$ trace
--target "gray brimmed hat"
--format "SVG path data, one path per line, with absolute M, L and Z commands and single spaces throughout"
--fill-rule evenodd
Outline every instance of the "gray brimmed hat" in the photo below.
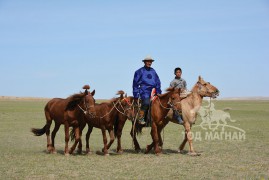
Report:
M 143 62 L 148 61 L 152 61 L 153 63 L 154 59 L 150 58 L 152 57 L 148 55 L 149 56 L 147 56 L 142 60 Z

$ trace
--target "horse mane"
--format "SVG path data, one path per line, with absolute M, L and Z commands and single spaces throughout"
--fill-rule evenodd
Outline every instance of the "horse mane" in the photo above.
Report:
M 82 99 L 85 95 L 85 94 L 81 92 L 70 96 L 67 98 L 68 102 L 66 107 L 65 110 L 65 111 L 68 110 L 72 110 L 77 106 L 75 105 L 79 104 Z
M 166 93 L 158 95 L 160 98 L 167 96 L 167 95 L 172 92 L 177 88 L 173 87 L 170 87 L 166 89 Z

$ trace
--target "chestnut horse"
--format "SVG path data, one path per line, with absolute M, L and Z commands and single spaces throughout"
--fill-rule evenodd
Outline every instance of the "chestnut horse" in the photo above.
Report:
M 69 135 L 69 126 L 74 126 L 76 133 L 76 141 L 79 141 L 80 138 L 79 133 L 79 122 L 83 119 L 85 115 L 95 116 L 95 110 L 94 105 L 95 101 L 93 97 L 95 93 L 95 89 L 92 93 L 88 93 L 88 89 L 90 89 L 89 85 L 85 85 L 83 88 L 86 92 L 75 94 L 65 99 L 58 98 L 54 98 L 47 103 L 44 110 L 45 110 L 46 123 L 44 127 L 41 129 L 32 128 L 32 132 L 37 136 L 40 136 L 46 133 L 47 139 L 47 148 L 48 152 L 52 153 L 56 153 L 55 146 L 54 147 L 56 133 L 59 129 L 61 124 L 64 124 L 65 130 L 65 155 L 69 155 L 68 147 Z M 53 119 L 55 123 L 54 131 L 52 131 L 51 140 L 50 137 L 50 127 Z
M 162 145 L 161 133 L 163 121 L 167 115 L 170 109 L 173 109 L 177 111 L 181 109 L 180 102 L 182 98 L 180 97 L 180 93 L 181 89 L 173 88 L 168 88 L 167 90 L 168 92 L 164 94 L 160 95 L 157 95 L 157 97 L 151 104 L 151 111 L 150 109 L 151 115 L 151 134 L 153 142 L 151 148 L 152 148 L 154 144 L 154 150 L 156 154 L 162 153 L 160 148 L 159 145 L 160 143 Z M 141 150 L 138 142 L 136 138 L 136 133 L 141 133 L 143 126 L 134 122 L 135 126 L 132 126 L 131 132 L 130 133 L 133 138 L 134 143 L 136 152 Z M 145 152 L 148 153 L 148 150 Z
M 92 118 L 85 118 L 85 123 L 81 123 L 80 128 L 81 134 L 87 122 L 88 126 L 88 130 L 86 136 L 86 153 L 89 154 L 91 153 L 89 145 L 89 140 L 93 127 L 95 127 L 101 129 L 103 137 L 104 148 L 101 150 L 103 151 L 105 155 L 109 155 L 108 150 L 114 141 L 115 138 L 114 135 L 115 134 L 118 139 L 118 143 L 117 150 L 118 153 L 122 153 L 123 151 L 121 147 L 121 136 L 123 127 L 128 117 L 130 118 L 133 117 L 132 105 L 131 102 L 133 98 L 131 97 L 127 97 L 127 95 L 123 96 L 124 92 L 120 90 L 117 94 L 121 96 L 113 99 L 109 102 L 105 102 L 100 104 L 95 104 L 96 113 L 96 117 Z M 79 141 L 78 149 L 78 153 L 82 153 L 82 143 L 83 142 Z M 108 144 L 107 143 L 106 131 L 107 129 L 110 136 L 110 140 Z M 74 131 L 72 130 L 70 134 L 73 140 L 74 135 Z M 76 141 L 75 143 L 72 147 L 74 151 L 76 145 Z M 114 128 L 114 133 L 113 131 L 113 126 Z
M 194 86 L 191 91 L 192 93 L 185 98 L 181 100 L 182 115 L 183 117 L 184 124 L 183 124 L 185 131 L 185 137 L 183 141 L 179 147 L 179 151 L 177 152 L 182 152 L 184 148 L 187 141 L 189 142 L 189 147 L 190 149 L 189 154 L 192 155 L 199 155 L 193 150 L 192 139 L 191 128 L 193 124 L 194 124 L 196 119 L 197 113 L 202 103 L 203 97 L 208 97 L 215 98 L 219 95 L 219 91 L 216 87 L 205 81 L 199 75 L 197 83 Z M 160 131 L 169 123 L 169 121 L 173 122 L 178 124 L 176 120 L 172 118 L 172 113 L 168 113 L 170 114 L 160 122 L 158 127 Z M 152 144 L 148 145 L 146 149 L 146 153 L 147 153 L 152 149 L 155 144 L 153 141 Z M 162 140 L 160 134 L 159 135 L 159 145 L 161 146 L 163 145 Z M 156 111 L 152 111 L 153 114 L 158 112 Z M 137 148 L 140 146 L 136 147 Z

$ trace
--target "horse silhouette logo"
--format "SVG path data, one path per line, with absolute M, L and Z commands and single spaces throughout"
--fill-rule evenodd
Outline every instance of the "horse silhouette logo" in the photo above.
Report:
M 221 110 L 217 110 L 216 111 L 215 106 L 209 99 L 208 105 L 206 106 L 201 106 L 198 112 L 198 115 L 201 117 L 202 121 L 199 126 L 203 129 L 206 130 L 217 131 L 220 127 L 223 132 L 227 127 L 231 128 L 236 129 L 242 132 L 246 132 L 240 128 L 233 126 L 229 125 L 228 123 L 229 121 L 233 123 L 237 121 L 235 119 L 234 121 L 231 117 L 229 112 L 226 112 L 230 110 L 229 109 Z

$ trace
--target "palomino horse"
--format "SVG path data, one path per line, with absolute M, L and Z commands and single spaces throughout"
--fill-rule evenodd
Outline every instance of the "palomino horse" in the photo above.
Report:
M 80 127 L 80 131 L 81 133 L 84 128 L 87 122 L 88 126 L 88 130 L 86 136 L 86 153 L 91 153 L 89 145 L 89 140 L 93 127 L 95 127 L 101 129 L 103 137 L 104 148 L 101 150 L 103 151 L 105 155 L 109 155 L 108 150 L 114 141 L 115 137 L 114 138 L 114 134 L 115 133 L 118 139 L 118 145 L 117 150 L 118 154 L 123 152 L 121 146 L 121 132 L 127 118 L 129 117 L 129 118 L 133 117 L 132 105 L 131 102 L 133 98 L 131 97 L 123 96 L 124 92 L 120 90 L 117 94 L 121 96 L 113 99 L 109 102 L 105 102 L 100 104 L 95 104 L 96 116 L 95 118 L 89 117 L 85 118 L 85 123 L 81 123 Z M 78 153 L 82 153 L 82 142 L 80 141 L 79 140 Z M 108 130 L 110 137 L 110 142 L 107 144 L 106 130 Z M 74 135 L 74 131 L 72 130 L 70 134 L 73 140 Z M 71 149 L 75 150 L 76 144 L 76 142 L 72 147 Z M 113 126 L 114 128 L 114 132 L 113 131 Z
M 182 90 L 175 88 L 168 88 L 167 90 L 168 92 L 164 94 L 158 96 L 151 104 L 151 118 L 152 122 L 151 127 L 151 134 L 153 142 L 152 141 L 151 148 L 154 146 L 154 150 L 156 154 L 162 153 L 161 152 L 161 148 L 160 150 L 159 144 L 162 145 L 162 143 L 161 134 L 160 134 L 163 127 L 163 120 L 167 115 L 170 109 L 179 110 L 181 109 L 180 102 L 181 101 L 180 92 Z M 139 125 L 140 124 L 135 123 L 135 129 L 134 131 L 134 126 L 132 126 L 131 135 L 133 138 L 136 152 L 141 150 L 136 138 L 136 133 L 140 133 L 142 130 L 143 126 Z M 147 153 L 148 153 L 150 149 L 148 147 L 150 146 L 147 146 L 146 154 Z
M 208 82 L 204 81 L 199 75 L 197 83 L 194 86 L 191 91 L 192 93 L 185 98 L 181 100 L 182 113 L 184 124 L 183 124 L 185 131 L 185 137 L 179 148 L 179 152 L 182 152 L 184 148 L 187 141 L 189 142 L 189 147 L 190 149 L 189 154 L 192 155 L 197 155 L 193 149 L 192 140 L 191 128 L 193 124 L 194 124 L 196 119 L 197 113 L 202 103 L 203 97 L 207 97 L 216 98 L 219 94 L 219 90 Z M 169 121 L 177 123 L 176 120 L 172 119 L 170 115 L 168 117 L 162 120 L 158 127 L 160 131 L 167 125 Z M 146 153 L 150 151 L 154 145 L 153 141 L 152 144 L 148 145 L 146 151 Z M 161 137 L 159 134 L 160 142 L 159 140 L 159 145 L 162 146 L 162 142 Z
M 41 129 L 32 128 L 32 132 L 37 136 L 40 136 L 46 133 L 47 139 L 47 148 L 48 152 L 52 153 L 56 153 L 55 147 L 54 145 L 54 141 L 56 134 L 59 129 L 61 124 L 64 124 L 65 130 L 65 155 L 69 154 L 68 148 L 69 134 L 69 126 L 73 126 L 76 130 L 76 141 L 80 140 L 79 131 L 79 122 L 83 119 L 85 115 L 95 116 L 95 109 L 94 107 L 95 101 L 93 97 L 95 93 L 95 89 L 92 93 L 88 93 L 88 89 L 90 89 L 89 85 L 85 85 L 83 88 L 86 92 L 75 94 L 65 99 L 58 98 L 54 98 L 47 103 L 44 110 L 45 110 L 46 122 L 45 126 Z M 50 139 L 50 127 L 53 119 L 55 123 L 55 126 Z

